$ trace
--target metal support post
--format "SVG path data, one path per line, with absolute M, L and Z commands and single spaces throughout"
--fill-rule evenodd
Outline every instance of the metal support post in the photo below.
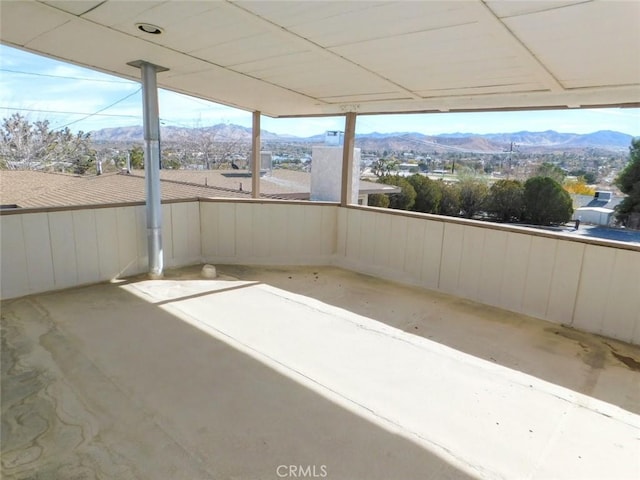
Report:
M 143 100 L 144 153 L 145 173 L 147 235 L 149 274 L 151 278 L 161 278 L 163 274 L 162 221 L 162 215 L 160 181 L 160 166 L 161 162 L 160 141 L 160 128 L 156 74 L 167 69 L 144 61 L 136 61 L 128 64 L 141 69 Z

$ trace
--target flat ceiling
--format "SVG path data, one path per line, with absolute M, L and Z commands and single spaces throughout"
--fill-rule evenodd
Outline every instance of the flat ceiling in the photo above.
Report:
M 334 115 L 348 112 L 375 113 L 612 106 L 640 106 L 640 1 L 414 1 L 408 2 L 324 1 L 0 1 L 0 41 L 5 44 L 130 79 L 140 79 L 140 71 L 126 63 L 142 59 L 169 69 L 157 75 L 159 87 L 272 116 Z M 146 34 L 136 26 L 141 22 L 161 27 L 162 34 Z

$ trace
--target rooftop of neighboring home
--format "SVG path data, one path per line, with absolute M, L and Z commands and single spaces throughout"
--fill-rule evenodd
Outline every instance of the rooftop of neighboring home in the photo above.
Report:
M 610 210 L 614 210 L 617 205 L 625 198 L 623 197 L 614 195 L 614 193 L 609 191 L 596 191 L 594 195 L 574 195 L 574 209 L 587 207 L 592 208 L 604 208 Z
M 221 188 L 251 192 L 251 173 L 246 170 L 161 170 L 160 174 L 161 180 L 199 185 L 206 185 Z M 311 178 L 312 174 L 308 172 L 284 169 L 275 169 L 262 172 L 260 183 L 260 193 L 268 195 L 276 195 L 280 197 L 300 199 L 308 199 L 311 188 Z M 386 193 L 395 193 L 400 190 L 396 187 L 364 180 L 360 182 L 359 192 L 363 194 Z M 133 172 L 134 175 L 144 175 L 144 172 Z
M 143 176 L 129 175 L 115 172 L 101 175 L 88 175 L 84 176 L 34 171 L 0 171 L 0 200 L 3 206 L 12 205 L 23 208 L 55 207 L 62 206 L 111 204 L 145 201 L 145 184 Z M 175 182 L 162 182 L 162 200 L 170 200 L 203 197 L 219 197 L 246 198 L 249 194 L 238 191 L 230 191 L 213 187 L 192 185 Z
M 83 176 L 67 174 L 25 170 L 0 170 L 0 203 L 6 208 L 31 208 L 84 205 L 110 204 L 128 202 L 145 202 L 144 171 L 134 171 L 130 174 L 119 172 Z M 204 171 L 174 170 L 161 170 L 161 190 L 163 200 L 190 199 L 202 197 L 249 198 L 251 193 L 251 178 L 248 172 L 228 170 Z M 261 177 L 261 196 L 267 198 L 276 198 L 309 199 L 311 173 L 286 170 L 275 170 Z M 398 190 L 391 186 L 361 181 L 360 193 L 391 193 Z

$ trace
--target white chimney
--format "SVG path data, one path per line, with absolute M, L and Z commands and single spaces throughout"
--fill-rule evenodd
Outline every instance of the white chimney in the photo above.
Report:
M 343 147 L 337 146 L 312 146 L 312 152 L 310 201 L 322 201 L 341 202 L 342 174 Z M 361 150 L 360 148 L 354 148 L 353 159 L 352 196 L 350 203 L 357 204 L 359 191 Z

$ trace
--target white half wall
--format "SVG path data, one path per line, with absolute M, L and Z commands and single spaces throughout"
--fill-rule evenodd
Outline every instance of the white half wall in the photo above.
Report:
M 336 219 L 338 206 L 317 204 L 306 202 L 275 202 L 225 201 L 200 201 L 200 211 L 202 234 L 202 256 L 204 260 L 211 263 L 279 265 L 328 264 L 333 262 L 336 249 Z
M 463 298 L 640 345 L 640 247 L 595 244 L 522 228 L 497 226 L 481 222 L 426 215 L 405 214 L 382 209 L 350 207 L 339 209 L 338 220 L 337 264 L 352 270 L 431 289 Z
M 103 281 L 144 273 L 148 268 L 145 205 L 100 208 L 50 209 L 39 211 L 14 213 L 0 216 L 0 298 L 5 299 Z M 201 259 L 199 206 L 197 201 L 163 204 L 163 249 L 165 265 L 169 267 L 199 263 Z
M 203 200 L 163 204 L 163 249 L 165 266 L 176 267 L 205 262 L 219 264 L 304 265 L 334 265 L 387 279 L 418 286 L 640 345 L 640 247 L 612 242 L 565 237 L 535 230 L 467 220 L 374 208 L 305 202 L 216 200 Z M 145 206 L 135 205 L 100 208 L 56 209 L 16 212 L 0 215 L 0 295 L 5 299 L 103 281 L 147 272 Z

